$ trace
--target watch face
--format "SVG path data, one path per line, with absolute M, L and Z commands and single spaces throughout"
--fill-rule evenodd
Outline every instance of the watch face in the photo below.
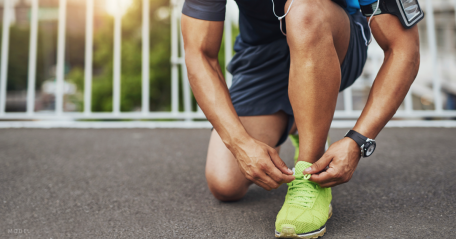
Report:
M 372 155 L 375 150 L 376 146 L 374 143 L 370 143 L 367 146 L 366 150 L 365 148 L 365 157 L 368 157 Z

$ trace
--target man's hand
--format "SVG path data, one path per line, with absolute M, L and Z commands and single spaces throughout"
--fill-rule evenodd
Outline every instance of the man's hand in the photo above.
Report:
M 233 147 L 229 147 L 237 160 L 242 173 L 244 174 L 246 178 L 261 187 L 267 190 L 276 189 L 283 183 L 288 183 L 294 180 L 293 172 L 289 169 L 279 156 L 276 150 L 261 142 L 252 138 L 249 138 L 237 144 Z
M 332 144 L 325 154 L 309 168 L 304 171 L 304 174 L 312 174 L 310 180 L 317 183 L 322 187 L 331 187 L 348 182 L 351 178 L 357 166 L 361 156 L 360 147 L 356 143 L 356 142 L 349 138 L 345 138 Z

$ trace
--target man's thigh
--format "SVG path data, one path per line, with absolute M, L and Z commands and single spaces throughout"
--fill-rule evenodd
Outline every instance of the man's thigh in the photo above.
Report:
M 216 130 L 214 129 L 212 133 L 209 145 L 206 166 L 206 177 L 210 188 L 213 193 L 221 188 L 238 188 L 241 190 L 246 190 L 251 183 L 251 182 L 244 177 L 239 168 L 236 160 L 232 153 L 228 150 Z M 249 116 L 239 117 L 246 130 L 252 137 L 265 143 L 274 148 L 287 129 L 288 117 L 290 117 L 283 112 L 279 112 L 273 115 L 259 116 Z

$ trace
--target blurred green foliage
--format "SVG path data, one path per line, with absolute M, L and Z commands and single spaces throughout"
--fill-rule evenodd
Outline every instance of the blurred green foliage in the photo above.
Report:
M 156 0 L 150 2 L 150 11 L 151 15 L 150 20 L 150 51 L 149 55 L 150 61 L 150 94 L 149 103 L 151 111 L 171 111 L 171 39 L 170 18 L 160 19 L 157 15 L 159 9 L 165 9 L 169 7 L 169 0 Z M 121 111 L 132 111 L 137 110 L 141 107 L 142 77 L 142 39 L 141 35 L 142 17 L 142 6 L 141 1 L 135 1 L 123 19 L 122 24 L 121 99 Z M 94 65 L 95 73 L 93 80 L 92 93 L 92 110 L 96 112 L 103 111 L 112 111 L 113 71 L 113 20 L 111 17 L 109 24 L 105 24 L 104 27 L 95 33 Z M 76 83 L 79 89 L 83 89 L 84 85 L 84 74 L 82 68 L 76 67 L 72 69 L 67 78 Z M 221 66 L 225 66 L 224 57 L 224 42 L 222 42 L 219 58 Z M 182 111 L 183 106 L 182 101 L 182 77 L 180 77 L 179 89 L 180 89 L 180 108 Z M 238 33 L 238 29 L 233 27 L 233 42 Z M 83 107 L 82 96 L 79 97 L 80 111 Z M 196 102 L 193 98 L 193 106 L 196 110 Z M 225 73 L 225 67 L 222 68 L 223 73 Z
M 141 107 L 142 57 L 142 38 L 141 34 L 142 18 L 141 1 L 134 1 L 134 3 L 124 17 L 122 21 L 121 82 L 121 111 L 131 111 Z M 171 77 L 170 52 L 170 26 L 169 19 L 158 19 L 155 15 L 155 10 L 160 8 L 169 6 L 169 1 L 165 0 L 150 1 L 151 14 L 150 21 L 150 51 L 149 55 L 150 59 L 150 109 L 155 111 L 170 110 L 171 90 L 170 81 Z M 112 17 L 106 16 L 108 23 L 104 24 L 102 28 L 97 30 L 94 35 L 94 72 L 92 88 L 92 110 L 96 112 L 112 111 L 113 73 L 113 38 L 114 22 Z M 82 67 L 73 67 L 67 77 L 77 85 L 80 90 L 84 89 L 84 72 Z M 83 108 L 82 94 L 79 98 L 80 109 Z
M 150 50 L 149 54 L 150 64 L 150 95 L 149 102 L 151 111 L 171 111 L 171 34 L 170 17 L 159 17 L 158 11 L 166 11 L 169 7 L 169 0 L 152 0 L 150 4 Z M 142 86 L 142 1 L 134 1 L 132 5 L 122 19 L 121 68 L 121 111 L 132 111 L 139 110 L 141 106 Z M 101 26 L 94 33 L 92 99 L 92 112 L 112 112 L 113 90 L 113 48 L 114 20 L 112 16 L 105 15 Z M 8 91 L 20 91 L 27 90 L 28 65 L 30 30 L 28 26 L 13 26 L 10 31 L 10 37 L 8 79 Z M 65 54 L 66 74 L 65 79 L 77 85 L 78 95 L 70 97 L 76 103 L 78 112 L 84 108 L 83 94 L 84 90 L 84 65 L 85 37 L 84 33 L 75 34 L 67 32 L 66 37 L 66 50 Z M 38 36 L 37 77 L 35 89 L 39 89 L 45 80 L 55 80 L 55 72 L 52 67 L 56 65 L 57 41 L 57 22 L 40 22 Z M 222 42 L 219 57 L 222 72 L 225 73 L 224 50 L 224 42 Z M 182 77 L 179 76 L 180 109 L 183 110 L 182 94 Z M 233 42 L 238 33 L 238 29 L 233 26 Z M 193 106 L 196 110 L 196 102 L 193 98 Z

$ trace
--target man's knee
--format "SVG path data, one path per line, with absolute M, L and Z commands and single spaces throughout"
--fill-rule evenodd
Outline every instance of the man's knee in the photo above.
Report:
M 330 19 L 332 15 L 327 12 L 334 7 L 330 4 L 335 4 L 328 0 L 315 1 L 313 0 L 303 0 L 297 1 L 295 0 L 288 15 L 287 14 L 286 20 L 287 38 L 291 48 L 294 45 L 300 46 L 308 44 L 314 45 L 317 42 L 322 42 L 327 35 L 328 43 L 332 43 L 332 31 Z M 288 5 L 292 1 L 288 1 L 286 8 L 287 11 Z
M 209 188 L 212 193 L 214 197 L 221 201 L 234 201 L 239 200 L 246 194 L 248 187 L 247 185 L 240 185 L 234 182 L 228 178 L 217 177 L 216 175 L 207 175 L 206 176 Z
M 295 0 L 292 5 L 289 13 L 286 18 L 287 31 L 315 30 L 319 28 L 328 22 L 328 14 L 326 14 L 327 8 L 326 10 L 325 6 L 329 0 L 313 1 L 315 0 L 301 0 L 297 1 Z M 288 4 L 292 1 L 288 1 L 287 5 L 285 7 L 285 11 L 289 10 L 288 9 Z

